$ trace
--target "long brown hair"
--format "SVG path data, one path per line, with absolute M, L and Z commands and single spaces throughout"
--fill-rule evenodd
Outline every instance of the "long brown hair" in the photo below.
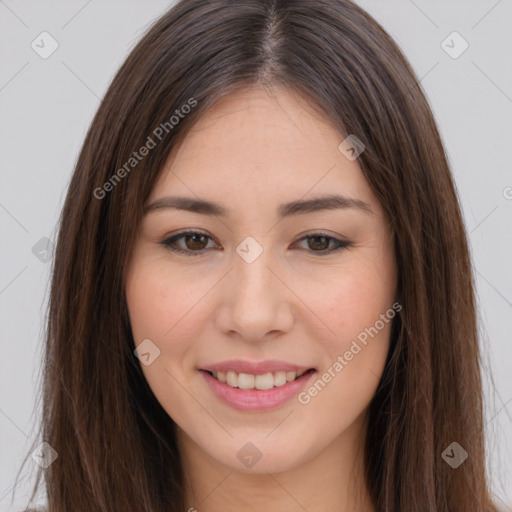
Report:
M 186 511 L 183 494 L 185 481 L 175 436 L 175 424 L 155 398 L 142 373 L 130 327 L 124 289 L 125 269 L 145 202 L 169 154 L 203 113 L 221 98 L 243 87 L 281 85 L 304 96 L 345 135 L 355 134 L 367 147 L 357 160 L 367 180 L 383 207 L 393 231 L 398 270 L 398 300 L 404 307 L 394 321 L 388 358 L 380 384 L 367 412 L 369 421 L 365 454 L 366 477 L 376 510 L 384 512 L 487 512 L 492 509 L 485 472 L 480 364 L 471 263 L 458 198 L 435 121 L 418 79 L 396 44 L 376 21 L 350 0 L 182 0 L 156 21 L 127 58 L 110 85 L 87 134 L 71 180 L 62 214 L 54 262 L 48 315 L 42 390 L 41 436 L 59 455 L 47 469 L 38 470 L 36 489 L 43 473 L 50 512 L 89 511 Z M 442 454 L 455 441 L 470 455 L 457 469 L 449 466 Z M 149 143 L 148 136 L 155 144 L 143 158 L 132 161 L 133 153 Z

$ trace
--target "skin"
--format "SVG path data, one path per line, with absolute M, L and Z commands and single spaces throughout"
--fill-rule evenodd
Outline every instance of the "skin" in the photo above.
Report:
M 197 367 L 232 359 L 255 361 L 274 359 L 317 368 L 312 384 L 347 351 L 360 332 L 373 325 L 395 302 L 396 264 L 390 227 L 356 160 L 349 161 L 337 148 L 345 137 L 295 93 L 275 87 L 271 90 L 255 87 L 229 95 L 207 112 L 168 160 L 146 204 L 171 194 L 219 202 L 232 212 L 225 218 L 172 209 L 153 210 L 143 218 L 129 261 L 126 279 L 126 293 L 132 330 L 136 346 L 148 337 L 161 351 L 152 364 L 140 367 L 160 404 L 178 425 L 178 441 L 188 481 L 187 505 L 201 511 L 373 511 L 363 474 L 363 452 L 366 427 L 364 413 L 376 390 L 388 351 L 391 322 L 387 323 L 320 392 L 304 405 L 295 398 L 271 411 L 243 412 L 225 405 L 213 395 Z M 278 219 L 277 210 L 280 203 L 338 193 L 366 202 L 373 212 L 349 208 L 320 211 Z M 158 242 L 187 228 L 202 231 L 211 238 L 201 239 L 182 238 L 174 245 L 203 254 L 189 257 L 172 251 Z M 248 235 L 256 239 L 264 251 L 253 263 L 247 263 L 235 250 Z M 236 453 L 249 441 L 263 454 L 252 468 L 244 467 Z M 311 231 L 351 242 L 349 247 L 329 253 L 337 243 L 302 237 Z

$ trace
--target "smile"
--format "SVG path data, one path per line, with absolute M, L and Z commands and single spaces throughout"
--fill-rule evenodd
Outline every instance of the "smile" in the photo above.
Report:
M 278 371 L 259 374 L 237 373 L 233 371 L 209 371 L 204 369 L 199 371 L 205 380 L 210 391 L 221 403 L 239 411 L 252 412 L 261 412 L 275 409 L 288 403 L 304 389 L 306 385 L 317 372 L 312 368 L 298 371 Z
M 257 389 L 258 390 L 266 390 L 285 385 L 287 382 L 291 382 L 311 370 L 303 370 L 298 372 L 292 371 L 285 371 L 269 372 L 257 375 L 246 373 L 239 373 L 232 371 L 222 372 L 224 371 L 208 372 L 217 380 L 233 388 L 237 388 L 245 390 Z

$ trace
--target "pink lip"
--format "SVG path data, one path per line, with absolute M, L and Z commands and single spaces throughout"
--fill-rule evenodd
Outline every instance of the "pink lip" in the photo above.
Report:
M 243 411 L 264 411 L 276 408 L 284 404 L 299 393 L 300 391 L 317 371 L 307 372 L 295 380 L 278 387 L 267 390 L 242 390 L 238 388 L 234 388 L 216 379 L 205 370 L 200 371 L 212 391 L 221 401 L 235 409 Z M 247 372 L 256 374 L 258 372 Z
M 255 375 L 259 375 L 267 373 L 273 373 L 278 371 L 297 372 L 308 370 L 313 367 L 308 366 L 304 366 L 283 362 L 284 361 L 271 360 L 259 362 L 252 362 L 240 360 L 230 360 L 198 368 L 204 370 L 212 372 L 223 371 L 221 372 L 233 371 L 237 373 L 246 373 Z

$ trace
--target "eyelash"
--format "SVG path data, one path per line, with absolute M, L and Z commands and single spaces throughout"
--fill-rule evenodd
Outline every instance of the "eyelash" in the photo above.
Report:
M 206 249 L 203 249 L 195 251 L 178 248 L 173 245 L 178 240 L 187 236 L 194 235 L 198 235 L 206 237 L 208 239 L 212 240 L 212 237 L 200 231 L 189 230 L 178 233 L 168 238 L 161 240 L 159 243 L 171 251 L 192 257 L 201 256 Z M 306 234 L 297 241 L 301 241 L 309 238 L 320 237 L 324 237 L 330 241 L 332 240 L 336 242 L 337 246 L 328 250 L 320 251 L 308 251 L 317 254 L 320 256 L 324 256 L 341 250 L 351 246 L 350 242 L 338 239 L 320 232 L 311 232 Z

